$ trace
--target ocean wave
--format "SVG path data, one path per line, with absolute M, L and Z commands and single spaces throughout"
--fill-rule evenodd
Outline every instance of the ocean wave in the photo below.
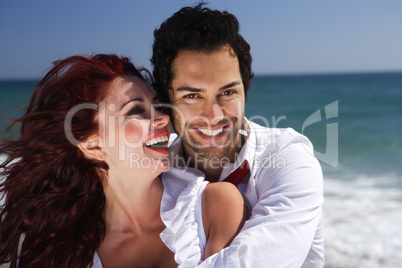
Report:
M 373 268 L 380 267 L 400 267 L 402 260 L 402 189 L 388 186 L 399 180 L 395 175 L 386 174 L 381 176 L 360 175 L 353 180 L 343 180 L 331 178 L 325 178 L 324 195 L 325 195 L 324 212 L 326 255 L 326 268 L 369 267 Z

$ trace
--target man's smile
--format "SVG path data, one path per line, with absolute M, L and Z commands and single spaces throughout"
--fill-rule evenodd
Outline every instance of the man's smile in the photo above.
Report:
M 222 133 L 222 132 L 224 128 L 222 127 L 214 130 L 210 129 L 207 129 L 197 128 L 198 131 L 205 135 L 210 136 L 215 136 L 221 133 Z

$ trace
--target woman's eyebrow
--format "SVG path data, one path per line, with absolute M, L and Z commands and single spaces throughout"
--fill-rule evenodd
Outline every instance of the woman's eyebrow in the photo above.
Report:
M 120 110 L 122 110 L 124 107 L 125 106 L 129 103 L 135 101 L 144 101 L 144 99 L 140 98 L 135 98 L 133 99 L 132 99 L 126 102 L 121 106 Z

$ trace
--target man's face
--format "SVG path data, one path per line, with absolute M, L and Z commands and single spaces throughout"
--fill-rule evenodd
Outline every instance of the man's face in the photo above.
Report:
M 173 77 L 169 94 L 170 101 L 175 107 L 172 114 L 173 125 L 176 133 L 182 137 L 186 153 L 191 155 L 195 153 L 206 158 L 219 158 L 228 157 L 241 150 L 237 146 L 239 138 L 238 131 L 242 124 L 244 116 L 245 98 L 244 88 L 241 77 L 238 60 L 230 46 L 223 46 L 221 49 L 207 54 L 202 52 L 182 50 L 172 63 Z

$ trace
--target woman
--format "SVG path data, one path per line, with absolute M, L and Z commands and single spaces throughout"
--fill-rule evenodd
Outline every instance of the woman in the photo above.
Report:
M 4 142 L 0 147 L 0 154 L 7 154 L 7 159 L 0 167 L 5 178 L 0 185 L 4 203 L 0 213 L 0 263 L 10 262 L 13 267 L 32 267 L 141 267 L 162 267 L 193 266 L 228 245 L 242 226 L 244 219 L 244 206 L 242 198 L 235 187 L 227 183 L 218 183 L 207 186 L 197 171 L 170 169 L 167 142 L 171 130 L 168 116 L 155 108 L 159 102 L 146 84 L 142 76 L 129 60 L 112 55 L 97 55 L 89 57 L 74 56 L 57 62 L 36 87 L 25 115 L 15 121 L 22 124 L 18 140 Z

